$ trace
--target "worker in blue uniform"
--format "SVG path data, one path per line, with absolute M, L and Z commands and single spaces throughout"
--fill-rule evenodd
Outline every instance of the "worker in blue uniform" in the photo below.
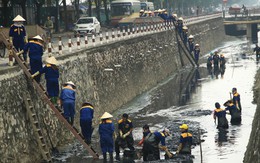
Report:
M 195 36 L 191 35 L 188 37 L 188 41 L 189 51 L 192 56 L 192 52 L 194 51 L 194 37 Z
M 219 59 L 220 73 L 222 78 L 225 72 L 226 66 L 225 67 L 226 61 L 226 60 L 223 54 L 221 54 Z
M 260 48 L 257 43 L 256 46 L 253 50 L 255 53 L 256 51 L 256 57 L 257 63 L 259 61 L 260 57 Z
M 46 64 L 43 68 L 32 75 L 32 78 L 36 77 L 37 75 L 45 73 L 46 85 L 48 95 L 53 104 L 57 105 L 58 98 L 59 94 L 59 80 L 58 82 L 59 74 L 59 70 L 57 66 L 58 63 L 54 56 L 50 57 L 49 56 L 46 60 Z
M 9 31 L 10 43 L 14 46 L 17 51 L 18 52 L 24 49 L 25 43 L 27 43 L 28 42 L 27 37 L 26 31 L 24 26 L 23 23 L 25 20 L 22 16 L 18 15 L 13 19 L 14 24 L 12 24 Z M 27 54 L 25 52 L 23 55 L 23 58 L 26 62 L 27 58 Z
M 213 53 L 210 53 L 210 54 L 207 59 L 207 66 L 208 74 L 211 75 L 212 75 L 212 70 L 213 66 L 212 68 L 213 62 Z
M 72 125 L 74 124 L 75 106 L 75 102 L 76 96 L 75 91 L 76 87 L 74 83 L 70 81 L 65 83 L 60 95 L 60 106 L 61 104 L 64 110 L 64 116 L 68 122 Z
M 43 44 L 44 42 L 42 38 L 38 35 L 34 37 L 33 37 L 31 41 L 30 41 L 25 45 L 23 50 L 17 53 L 17 55 L 19 55 L 23 53 L 29 53 L 30 63 L 31 73 L 33 74 L 42 69 L 42 61 L 43 49 L 44 45 Z M 41 77 L 41 76 L 40 74 L 34 78 L 39 84 Z
M 237 88 L 232 88 L 233 100 L 234 105 L 238 108 L 240 112 L 242 112 L 242 108 L 240 99 L 240 95 L 237 91 Z
M 187 124 L 183 124 L 179 127 L 181 131 L 180 142 L 178 143 L 180 143 L 176 152 L 176 154 L 191 154 L 192 137 L 192 134 L 188 132 L 188 126 Z
M 187 26 L 183 26 L 182 35 L 182 39 L 185 46 L 187 46 L 188 38 L 188 27 Z
M 231 124 L 233 125 L 237 125 L 241 124 L 241 114 L 238 108 L 234 105 L 232 100 L 228 100 L 228 101 L 224 103 L 224 106 L 226 106 L 226 111 L 228 110 L 231 116 Z
M 164 130 L 160 132 L 156 131 L 152 133 L 150 133 L 145 137 L 143 149 L 143 160 L 146 161 L 151 161 L 160 160 L 160 149 L 165 151 L 169 151 L 168 150 L 165 143 L 165 138 L 168 136 L 170 136 L 170 132 L 169 129 L 165 128 Z M 161 145 L 158 144 L 161 142 Z
M 80 110 L 80 125 L 82 133 L 84 137 L 86 143 L 89 144 L 91 143 L 91 138 L 93 129 L 92 126 L 92 122 L 94 113 L 94 109 L 93 105 L 87 102 L 84 102 L 82 105 L 81 109 Z
M 109 153 L 110 158 L 110 162 L 113 162 L 113 152 L 114 142 L 113 137 L 115 129 L 114 125 L 112 121 L 112 118 L 113 116 L 107 112 L 105 112 L 101 117 L 101 123 L 99 125 L 100 144 L 101 147 L 104 160 L 105 163 L 107 160 L 107 153 Z
M 136 150 L 135 149 L 133 145 L 134 145 L 134 141 L 132 133 L 133 129 L 133 125 L 131 120 L 129 118 L 128 114 L 124 113 L 122 116 L 122 120 L 121 118 L 118 122 L 118 133 L 119 133 L 116 140 L 115 139 L 115 144 L 116 160 L 120 160 L 119 154 L 120 152 L 120 147 L 124 148 L 127 147 L 132 151 Z
M 224 129 L 228 128 L 228 122 L 226 118 L 226 111 L 224 109 L 220 108 L 220 105 L 217 101 L 215 104 L 215 109 L 213 115 L 213 117 L 216 123 L 216 117 L 218 120 L 217 128 L 220 129 L 220 128 Z
M 179 19 L 178 17 L 177 24 L 177 29 L 179 34 L 181 35 L 183 27 L 183 19 L 181 16 Z
M 199 44 L 195 44 L 194 52 L 194 56 L 196 64 L 198 64 L 200 53 L 200 48 Z

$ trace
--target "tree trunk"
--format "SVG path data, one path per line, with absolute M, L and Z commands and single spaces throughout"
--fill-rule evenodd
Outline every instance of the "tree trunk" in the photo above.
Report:
M 63 16 L 65 24 L 65 31 L 68 31 L 68 22 L 67 9 L 66 0 L 61 1 L 63 2 L 64 18 Z
M 76 21 L 79 17 L 79 0 L 75 0 L 75 4 L 76 16 Z
M 101 0 L 95 0 L 96 8 L 96 12 L 97 18 L 99 21 L 100 22 L 101 22 L 100 11 Z
M 90 16 L 91 18 L 92 14 L 92 1 L 90 0 L 88 0 L 88 16 Z
M 10 0 L 4 0 L 2 1 L 3 5 L 3 21 L 1 25 L 5 27 L 7 27 L 9 24 L 9 16 L 8 18 L 9 14 L 7 5 L 9 1 Z
M 109 11 L 107 7 L 107 0 L 103 0 L 104 7 L 105 9 L 106 23 L 108 26 L 109 24 L 109 20 L 110 22 L 109 17 Z

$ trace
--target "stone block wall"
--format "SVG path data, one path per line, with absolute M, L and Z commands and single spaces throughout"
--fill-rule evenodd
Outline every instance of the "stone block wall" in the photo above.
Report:
M 100 46 L 85 50 L 77 51 L 71 54 L 57 57 L 60 63 L 60 84 L 70 80 L 74 82 L 77 86 L 76 115 L 76 127 L 79 127 L 78 123 L 79 111 L 82 102 L 89 101 L 95 106 L 95 125 L 99 120 L 99 118 L 105 111 L 112 112 L 132 99 L 143 92 L 152 88 L 165 78 L 181 69 L 180 56 L 183 57 L 186 67 L 191 65 L 186 58 L 183 53 L 179 54 L 174 31 L 164 31 L 157 33 L 148 35 Z M 58 120 L 49 108 L 45 105 L 24 76 L 23 72 L 18 70 L 0 76 L 0 100 L 0 122 L 0 140 L 0 154 L 2 157 L 0 162 L 14 162 L 18 163 L 33 162 L 39 162 L 41 156 L 34 138 L 35 137 L 28 119 L 22 97 L 24 92 L 30 95 L 34 104 L 43 132 L 49 143 L 48 134 L 51 138 L 51 142 L 55 146 L 74 139 Z M 202 55 L 214 48 L 224 40 L 224 32 L 221 18 L 220 18 L 188 26 L 191 34 L 195 35 L 195 41 L 201 45 L 201 53 Z M 114 71 L 105 71 L 108 69 Z

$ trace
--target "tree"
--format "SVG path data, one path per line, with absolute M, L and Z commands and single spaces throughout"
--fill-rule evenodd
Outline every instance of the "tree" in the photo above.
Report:
M 92 0 L 88 0 L 88 16 L 92 16 Z
M 22 12 L 22 16 L 26 19 L 27 18 L 26 7 L 26 0 L 11 0 L 15 3 L 13 4 L 17 4 L 21 6 Z
M 41 15 L 41 11 L 42 5 L 46 2 L 43 0 L 34 0 L 36 8 L 36 15 L 35 20 L 36 18 L 36 24 L 39 24 L 37 25 L 41 24 L 41 18 L 40 20 Z
M 74 3 L 75 8 L 76 12 L 76 19 L 80 18 L 79 17 L 79 0 L 75 0 Z
M 104 7 L 105 9 L 106 23 L 108 26 L 109 24 L 109 13 L 107 4 L 107 0 L 102 0 L 103 2 Z
M 67 9 L 66 0 L 62 0 L 64 13 L 65 29 L 65 31 L 68 31 L 68 20 L 67 17 L 68 19 L 67 13 Z
M 96 5 L 96 12 L 97 18 L 100 22 L 101 18 L 100 13 L 101 4 L 101 0 L 94 0 Z
M 6 26 L 8 26 L 9 22 L 9 15 L 10 15 L 8 11 L 8 3 L 11 1 L 9 0 L 2 0 L 3 10 L 3 24 L 1 25 Z

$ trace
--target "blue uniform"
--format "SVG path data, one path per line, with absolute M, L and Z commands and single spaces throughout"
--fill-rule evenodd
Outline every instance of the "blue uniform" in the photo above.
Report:
M 75 112 L 75 90 L 67 86 L 63 88 L 60 95 L 60 98 L 62 102 L 64 111 L 64 116 L 66 119 L 73 118 L 74 118 Z
M 29 52 L 30 62 L 31 73 L 33 74 L 42 69 L 42 61 L 43 49 L 43 45 L 39 42 L 35 40 L 30 41 L 25 45 L 24 50 L 23 48 L 25 55 L 28 51 Z M 38 82 L 40 82 L 40 75 L 39 75 L 35 77 L 35 80 Z
M 180 143 L 182 143 L 182 148 L 179 152 L 179 154 L 191 154 L 192 137 L 192 134 L 187 132 L 188 131 L 186 131 L 182 133 L 180 137 Z
M 58 97 L 59 93 L 59 84 L 58 80 L 59 76 L 59 69 L 57 68 L 52 67 L 50 64 L 46 64 L 39 72 L 41 73 L 39 74 L 45 73 L 46 85 L 47 90 L 49 97 Z
M 187 31 L 183 31 L 182 34 L 183 44 L 184 42 L 185 46 L 187 46 L 188 36 L 188 32 Z
M 14 25 L 11 25 L 9 32 L 9 36 L 13 38 L 13 44 L 17 51 L 22 50 L 23 50 L 25 43 L 26 30 L 25 29 L 23 25 L 18 25 L 12 24 Z
M 82 107 L 80 111 L 80 125 L 82 133 L 86 141 L 91 141 L 92 131 L 92 121 L 94 112 L 93 107 L 89 105 L 86 105 Z
M 111 120 L 106 120 L 106 121 L 100 124 L 99 126 L 100 142 L 101 147 L 102 151 L 102 153 L 106 153 L 107 152 L 112 153 L 113 151 L 114 142 L 113 139 L 113 134 L 115 129 L 114 125 Z
M 189 39 L 188 41 L 189 47 L 189 52 L 192 53 L 194 49 L 194 44 L 193 39 Z
M 233 93 L 233 102 L 239 110 L 241 113 L 242 109 L 240 99 L 240 94 L 238 93 Z
M 145 161 L 149 161 L 160 160 L 160 155 L 159 146 L 158 146 L 161 141 L 161 145 L 165 146 L 165 137 L 166 139 L 165 133 L 156 131 L 156 132 L 148 134 L 145 139 L 144 141 L 143 152 L 143 160 Z
M 183 22 L 179 20 L 177 22 L 177 28 L 180 35 L 182 32 L 183 26 Z
M 217 117 L 218 119 L 218 123 L 217 128 L 228 128 L 228 122 L 226 118 L 226 111 L 224 109 L 218 108 L 219 109 L 215 109 L 214 112 L 214 118 Z
M 194 54 L 195 62 L 198 63 L 199 59 L 200 52 L 200 48 L 195 48 L 194 50 Z
M 229 110 L 231 117 L 231 124 L 236 125 L 236 124 L 240 124 L 241 122 L 241 114 L 237 107 L 232 103 L 230 103 L 226 108 L 226 110 Z

